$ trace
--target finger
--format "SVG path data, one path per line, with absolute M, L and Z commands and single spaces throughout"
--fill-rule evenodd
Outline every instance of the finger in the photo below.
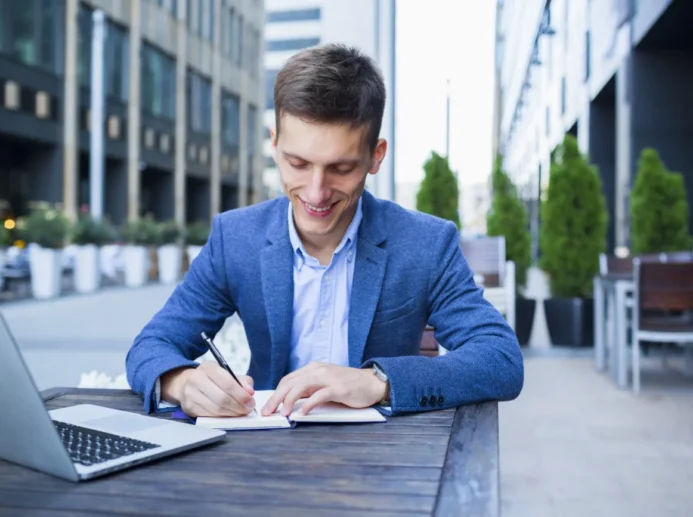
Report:
M 306 415 L 317 406 L 331 401 L 333 397 L 330 388 L 324 388 L 315 392 L 309 397 L 306 400 L 302 401 L 299 410 L 299 415 Z
M 297 385 L 292 388 L 284 399 L 282 414 L 286 416 L 290 415 L 293 410 L 296 403 L 301 398 L 310 396 L 318 388 L 308 385 Z
M 218 365 L 213 365 L 217 367 L 209 367 L 206 373 L 213 383 L 224 392 L 237 401 L 241 406 L 253 409 L 255 404 L 252 394 L 255 391 L 248 391 L 247 387 L 242 386 L 226 371 Z
M 254 379 L 251 377 L 247 375 L 240 375 L 238 377 L 241 382 L 246 388 L 247 391 L 252 395 L 254 395 Z
M 200 371 L 200 375 L 195 378 L 190 387 L 201 395 L 204 398 L 196 397 L 193 399 L 202 407 L 220 416 L 236 416 L 248 414 L 253 408 L 244 405 L 238 400 L 218 386 L 212 378 L 205 371 Z M 242 389 L 236 384 L 237 390 L 249 397 L 254 407 L 254 400 Z
M 291 383 L 285 381 L 283 378 L 278 385 L 274 392 L 267 401 L 264 407 L 262 408 L 261 413 L 264 417 L 275 412 L 284 399 L 287 394 L 293 387 Z

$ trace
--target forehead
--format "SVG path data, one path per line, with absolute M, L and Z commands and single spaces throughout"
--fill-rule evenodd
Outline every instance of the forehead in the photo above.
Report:
M 367 127 L 352 128 L 346 124 L 314 122 L 309 122 L 289 114 L 284 114 L 281 118 L 277 145 L 281 151 L 299 156 L 304 159 L 317 163 L 322 162 L 328 162 L 339 158 L 358 157 L 367 150 L 366 139 Z

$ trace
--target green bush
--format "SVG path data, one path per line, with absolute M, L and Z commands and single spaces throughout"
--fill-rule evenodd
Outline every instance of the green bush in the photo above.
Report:
M 169 220 L 159 224 L 158 229 L 158 234 L 159 238 L 158 243 L 160 245 L 174 244 L 183 234 L 183 232 L 179 224 L 174 220 Z
M 27 243 L 34 243 L 44 248 L 59 249 L 64 247 L 71 227 L 70 222 L 60 209 L 51 206 L 45 203 L 38 203 L 32 207 L 28 216 L 23 217 L 18 219 L 17 224 L 18 236 Z
M 196 245 L 201 246 L 205 245 L 208 239 L 210 232 L 210 228 L 208 224 L 202 221 L 199 221 L 188 225 L 186 232 L 186 243 L 189 245 Z
M 115 241 L 115 231 L 107 218 L 97 219 L 89 214 L 83 214 L 77 220 L 72 230 L 72 242 L 77 245 L 84 245 L 93 244 L 97 246 L 101 246 Z
M 126 222 L 121 229 L 121 237 L 126 244 L 141 246 L 153 246 L 158 244 L 159 236 L 159 228 L 156 222 L 151 215 Z
M 548 274 L 552 297 L 590 297 L 592 293 L 593 277 L 599 272 L 599 256 L 606 249 L 606 235 L 608 216 L 600 178 L 597 171 L 580 152 L 575 137 L 567 134 L 551 165 L 547 196 L 541 207 L 542 223 L 540 230 L 540 245 L 542 252 L 540 266 Z
M 13 241 L 10 231 L 4 226 L 3 221 L 0 221 L 0 247 L 7 247 L 11 245 Z
M 525 205 L 517 193 L 517 189 L 507 174 L 502 168 L 502 157 L 498 156 L 495 161 L 492 177 L 492 199 L 491 208 L 487 216 L 487 235 L 492 236 L 501 236 L 505 237 L 506 260 L 511 260 L 515 263 L 516 273 L 516 287 L 525 288 L 527 277 L 527 271 L 531 263 L 531 238 L 528 226 L 529 218 Z
M 443 218 L 454 222 L 459 230 L 461 226 L 458 212 L 459 194 L 457 179 L 450 168 L 447 159 L 433 152 L 424 165 L 425 175 L 417 194 L 416 205 L 417 210 Z
M 689 250 L 693 245 L 689 231 L 689 210 L 685 185 L 681 174 L 668 171 L 656 150 L 646 147 L 642 152 L 639 161 L 637 174 L 631 196 L 630 210 L 631 220 L 631 250 L 634 255 L 649 253 Z

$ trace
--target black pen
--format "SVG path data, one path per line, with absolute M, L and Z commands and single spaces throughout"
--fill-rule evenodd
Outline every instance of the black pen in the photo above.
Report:
M 210 338 L 209 338 L 205 332 L 202 332 L 201 335 L 208 347 L 208 348 L 220 366 L 228 372 L 236 381 L 242 388 L 243 386 L 240 381 L 233 372 Z
M 230 374 L 243 389 L 245 389 L 240 381 L 233 372 L 210 338 L 209 338 L 205 332 L 201 332 L 201 336 L 207 345 L 208 348 L 220 366 Z M 253 409 L 252 413 L 257 414 L 257 410 Z

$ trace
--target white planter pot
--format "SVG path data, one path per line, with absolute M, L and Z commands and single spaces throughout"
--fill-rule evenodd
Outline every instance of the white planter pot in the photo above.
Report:
M 203 246 L 197 245 L 190 245 L 188 246 L 187 247 L 187 251 L 189 263 L 190 265 L 193 261 L 199 254 L 202 249 Z
M 34 298 L 39 299 L 49 299 L 57 297 L 61 293 L 62 261 L 61 250 L 50 249 L 37 246 L 29 252 L 29 259 L 31 274 L 31 287 Z
M 125 285 L 129 287 L 138 287 L 143 285 L 147 282 L 148 264 L 147 247 L 143 246 L 127 245 L 122 249 L 123 257 L 123 264 L 125 281 Z
M 157 251 L 158 255 L 158 262 L 159 282 L 166 284 L 171 284 L 179 281 L 182 264 L 182 251 L 181 247 L 175 244 L 170 244 L 159 247 Z
M 101 281 L 100 252 L 99 247 L 93 244 L 83 245 L 77 247 L 75 255 L 74 268 L 74 274 L 75 290 L 79 293 L 88 293 L 96 291 L 100 287 Z

